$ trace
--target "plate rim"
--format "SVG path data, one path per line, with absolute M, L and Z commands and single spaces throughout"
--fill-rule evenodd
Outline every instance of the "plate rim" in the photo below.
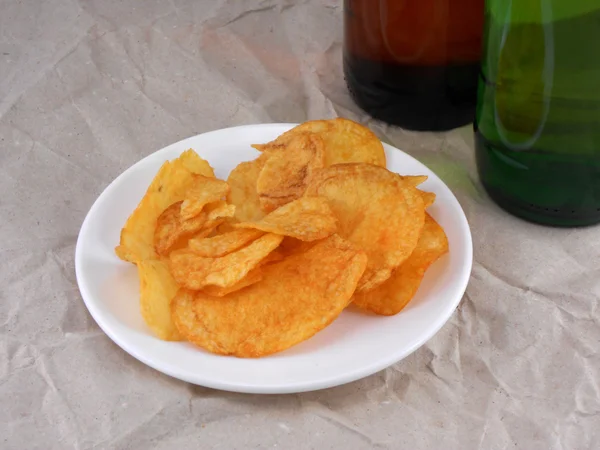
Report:
M 168 153 L 171 148 L 179 146 L 185 141 L 201 136 L 236 130 L 276 127 L 288 129 L 298 125 L 297 123 L 262 123 L 241 125 L 213 130 L 184 138 L 147 155 L 132 164 L 109 183 L 96 198 L 86 214 L 79 231 L 75 251 L 75 275 L 83 303 L 98 326 L 118 347 L 142 363 L 157 371 L 174 378 L 200 386 L 232 392 L 255 394 L 282 394 L 314 391 L 342 385 L 364 378 L 380 371 L 404 359 L 426 343 L 447 323 L 462 300 L 471 275 L 473 260 L 473 245 L 471 229 L 463 208 L 451 189 L 447 185 L 433 170 L 411 155 L 381 140 L 386 151 L 398 151 L 419 165 L 425 166 L 448 191 L 450 195 L 444 201 L 452 203 L 451 208 L 457 210 L 465 240 L 465 260 L 459 275 L 455 280 L 461 293 L 438 317 L 436 323 L 422 339 L 400 352 L 392 353 L 387 357 L 337 376 L 333 376 L 315 381 L 296 382 L 295 384 L 263 385 L 222 382 L 213 378 L 205 379 L 200 373 L 193 376 L 155 363 L 152 358 L 140 353 L 115 333 L 103 319 L 101 313 L 91 300 L 92 296 L 82 273 L 82 255 L 83 237 L 90 226 L 90 219 L 96 209 L 100 207 L 101 199 L 133 171 L 135 167 L 150 158 L 155 158 L 162 153 Z

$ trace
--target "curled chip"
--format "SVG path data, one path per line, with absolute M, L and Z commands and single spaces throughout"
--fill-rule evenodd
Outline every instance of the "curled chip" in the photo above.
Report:
M 365 251 L 369 259 L 366 271 L 359 284 L 358 290 L 369 290 L 386 280 L 394 269 L 407 259 L 415 248 L 424 223 L 424 204 L 418 190 L 387 169 L 369 164 L 339 164 L 321 170 L 315 175 L 306 192 L 306 196 L 319 196 L 327 198 L 331 207 L 338 219 L 338 233 Z
M 280 246 L 278 250 L 284 257 L 288 257 L 292 255 L 299 254 L 305 252 L 311 248 L 315 245 L 315 241 L 310 242 L 306 241 L 302 241 L 295 238 L 285 237 Z
M 366 256 L 335 234 L 316 244 L 313 248 L 304 253 L 289 257 L 280 262 L 264 267 L 262 281 L 221 298 L 214 298 L 204 293 L 185 290 L 180 291 L 173 301 L 172 308 L 173 319 L 180 332 L 191 342 L 211 352 L 242 357 L 259 357 L 281 351 L 309 338 L 332 322 L 348 304 L 366 265 Z
M 415 187 L 427 181 L 428 177 L 429 176 L 423 175 L 398 175 L 401 180 L 410 185 Z
M 214 221 L 225 218 L 230 218 L 234 216 L 236 208 L 235 205 L 229 204 L 224 201 L 217 201 L 217 202 L 206 205 L 207 221 Z
M 308 133 L 296 133 L 285 144 L 272 146 L 265 149 L 264 155 L 267 159 L 258 177 L 256 186 L 261 207 L 265 212 L 269 212 L 302 196 L 305 190 L 308 181 L 315 170 L 324 167 L 324 157 L 323 142 L 319 136 Z
M 178 158 L 172 161 L 165 162 L 161 167 L 135 210 L 130 216 L 121 232 L 120 244 L 115 250 L 118 256 L 125 261 L 136 262 L 147 259 L 157 259 L 159 255 L 155 251 L 154 241 L 156 222 L 159 216 L 172 204 L 184 200 L 186 193 L 195 180 L 195 175 L 203 175 L 207 177 L 213 177 L 214 175 L 210 165 L 192 150 L 187 150 Z
M 237 167 L 232 170 L 227 180 L 230 190 L 227 199 L 228 202 L 236 207 L 235 212 L 235 218 L 240 221 L 252 221 L 261 219 L 265 214 L 261 207 L 259 197 L 256 188 L 258 177 L 267 159 L 266 155 L 263 155 L 252 161 L 240 163 Z
M 162 257 L 166 257 L 173 250 L 185 246 L 189 238 L 203 232 L 207 234 L 212 230 L 211 225 L 218 226 L 213 222 L 209 223 L 207 220 L 207 214 L 203 213 L 188 220 L 181 220 L 180 214 L 181 208 L 181 202 L 177 202 L 167 208 L 157 219 L 155 231 L 154 242 L 156 254 Z
M 205 286 L 201 291 L 205 293 L 214 297 L 223 297 L 232 293 L 238 291 L 258 282 L 262 280 L 263 275 L 261 267 L 257 267 L 251 270 L 245 277 L 233 285 L 229 287 L 211 286 Z
M 437 224 L 433 218 L 427 214 L 425 218 L 425 222 L 421 236 L 415 249 L 408 259 L 394 271 L 391 277 L 381 285 L 368 292 L 357 293 L 354 298 L 354 302 L 357 306 L 380 315 L 394 315 L 401 311 L 415 295 L 418 289 L 426 270 L 432 264 L 443 255 L 448 252 L 448 240 L 442 227 Z
M 196 175 L 192 184 L 187 191 L 183 202 L 181 205 L 181 219 L 186 220 L 190 219 L 200 214 L 203 209 L 207 204 L 218 201 L 225 197 L 229 191 L 229 187 L 226 182 L 215 178 L 207 177 L 200 175 Z
M 336 232 L 337 227 L 336 218 L 329 205 L 327 199 L 320 197 L 303 197 L 279 208 L 269 214 L 259 221 L 255 222 L 244 222 L 234 225 L 238 228 L 252 228 L 266 232 L 269 232 L 291 237 L 304 241 L 312 241 L 325 238 Z
M 219 286 L 225 288 L 233 286 L 241 280 L 277 247 L 281 242 L 283 236 L 272 234 L 266 234 L 245 247 L 221 257 L 215 258 L 201 257 L 188 248 L 170 253 L 170 267 L 172 275 L 179 284 L 185 288 L 198 290 L 210 285 Z
M 140 304 L 142 316 L 149 327 L 160 339 L 167 340 L 181 340 L 181 337 L 171 318 L 170 303 L 175 296 L 179 288 L 175 281 L 170 274 L 167 266 L 164 262 L 156 260 L 141 261 L 137 264 L 140 281 Z
M 374 133 L 367 128 L 353 121 L 342 118 L 328 120 L 319 120 L 304 122 L 278 137 L 275 141 L 265 144 L 252 146 L 260 151 L 264 151 L 275 146 L 286 146 L 295 135 L 303 133 L 312 133 L 319 136 L 324 141 L 324 159 L 325 167 L 340 163 L 359 162 L 373 164 L 383 167 L 387 166 L 383 145 Z
M 251 229 L 236 229 L 231 231 L 211 237 L 191 239 L 188 244 L 191 250 L 199 256 L 215 258 L 229 254 L 265 234 L 259 230 Z

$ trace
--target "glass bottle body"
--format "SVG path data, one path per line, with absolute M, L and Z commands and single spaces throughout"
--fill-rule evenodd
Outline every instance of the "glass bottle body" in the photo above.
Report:
M 446 130 L 472 122 L 475 110 L 483 18 L 483 0 L 424 0 L 420 1 L 384 0 L 345 0 L 344 70 L 347 84 L 354 99 L 360 107 L 376 118 L 408 129 L 437 131 Z
M 526 2 L 499 0 L 488 0 L 486 4 L 484 42 L 475 125 L 476 158 L 481 181 L 492 198 L 507 211 L 531 221 L 558 226 L 573 226 L 588 225 L 600 222 L 600 45 L 600 7 L 590 0 L 574 0 L 567 4 L 559 0 L 534 0 Z

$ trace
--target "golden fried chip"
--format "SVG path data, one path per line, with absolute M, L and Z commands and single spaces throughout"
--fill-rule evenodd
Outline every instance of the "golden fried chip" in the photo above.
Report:
M 404 182 L 395 174 L 384 168 L 368 164 L 354 164 L 340 164 L 323 169 L 315 175 L 306 192 L 306 196 L 321 196 L 327 198 L 331 207 L 338 219 L 338 233 L 362 249 L 367 253 L 369 260 L 365 273 L 359 284 L 358 290 L 369 290 L 386 280 L 394 269 L 407 259 L 415 248 L 424 223 L 424 207 L 422 199 L 417 189 Z
M 278 262 L 284 259 L 286 255 L 278 249 L 275 249 L 266 257 L 260 262 L 260 266 L 262 266 L 273 263 Z
M 278 262 L 284 259 L 284 255 L 276 249 L 273 251 L 261 261 L 259 266 L 253 269 L 241 280 L 232 286 L 224 288 L 219 286 L 206 286 L 201 290 L 205 293 L 217 297 L 222 297 L 231 293 L 242 289 L 262 280 L 263 274 L 263 266 L 264 266 Z
M 214 297 L 223 297 L 227 295 L 245 288 L 262 280 L 263 276 L 262 267 L 256 267 L 249 272 L 245 277 L 233 285 L 229 287 L 211 286 L 205 286 L 202 290 L 203 293 L 210 295 Z
M 206 177 L 201 175 L 196 175 L 193 183 L 185 194 L 185 198 L 181 206 L 181 219 L 186 220 L 190 219 L 198 215 L 207 204 L 218 201 L 225 197 L 229 191 L 229 187 L 226 182 L 215 178 Z
M 435 201 L 436 197 L 436 194 L 431 192 L 425 191 L 419 191 L 420 194 L 422 198 L 425 208 L 427 208 L 432 205 Z
M 210 224 L 207 221 L 207 214 L 203 213 L 188 220 L 182 220 L 180 215 L 182 202 L 177 202 L 167 208 L 157 219 L 155 231 L 154 242 L 156 254 L 162 257 L 166 257 L 174 249 L 182 247 L 186 244 L 188 239 L 202 231 L 206 231 Z
M 357 293 L 354 298 L 354 303 L 362 308 L 381 315 L 394 315 L 401 311 L 415 295 L 428 267 L 448 251 L 448 240 L 442 227 L 437 224 L 433 218 L 426 214 L 424 227 L 415 250 L 403 264 L 396 268 L 390 278 L 379 286 L 367 292 Z
M 429 177 L 425 175 L 409 175 L 405 176 L 399 175 L 400 179 L 404 182 L 410 185 L 415 187 L 425 182 Z M 423 200 L 425 208 L 430 206 L 434 203 L 437 195 L 431 192 L 424 191 L 418 190 Z
M 194 174 L 201 175 L 206 177 L 215 178 L 214 172 L 212 168 L 208 162 L 200 157 L 198 155 L 193 149 L 188 149 L 181 154 L 178 160 L 187 170 Z
M 298 133 L 293 135 L 285 144 L 273 146 L 265 150 L 266 161 L 263 168 L 258 177 L 256 187 L 261 207 L 265 212 L 269 212 L 302 196 L 310 177 L 315 170 L 324 167 L 324 157 L 323 142 L 319 136 L 308 133 Z
M 227 199 L 228 203 L 235 205 L 235 218 L 240 221 L 250 221 L 259 220 L 266 214 L 261 210 L 260 202 L 256 188 L 258 177 L 267 159 L 266 155 L 263 155 L 252 161 L 240 163 L 229 175 L 227 182 L 230 187 L 230 191 Z
M 164 262 L 157 260 L 140 261 L 137 265 L 140 282 L 140 303 L 142 316 L 148 326 L 160 339 L 167 340 L 181 340 L 181 336 L 174 324 L 171 316 L 170 303 L 175 296 L 179 288 L 169 272 L 168 267 Z
M 214 298 L 202 292 L 180 291 L 173 302 L 172 311 L 174 321 L 182 334 L 191 342 L 211 352 L 242 357 L 259 357 L 284 350 L 309 338 L 332 322 L 348 304 L 366 265 L 366 256 L 337 235 L 333 235 L 318 243 L 307 252 L 287 258 L 280 262 L 263 267 L 263 280 L 244 289 L 221 298 Z
M 223 287 L 231 287 L 245 277 L 253 268 L 257 267 L 264 258 L 279 245 L 283 237 L 275 234 L 266 234 L 245 247 L 221 257 L 215 258 L 201 257 L 188 248 L 170 253 L 170 267 L 172 275 L 180 285 L 189 289 L 201 289 L 205 286 L 212 285 Z
M 289 256 L 305 252 L 311 248 L 315 245 L 315 241 L 310 242 L 298 240 L 298 239 L 290 237 L 285 237 L 280 246 L 277 250 L 285 257 L 289 257 Z
M 403 181 L 412 186 L 417 186 L 425 182 L 428 178 L 428 176 L 424 175 L 410 175 L 402 176 L 404 175 L 399 175 L 399 176 Z
M 226 255 L 242 247 L 248 243 L 258 238 L 264 234 L 262 231 L 251 229 L 236 229 L 233 231 L 211 237 L 195 239 L 190 240 L 188 245 L 193 252 L 200 256 L 214 258 Z
M 212 221 L 222 218 L 229 218 L 234 217 L 236 208 L 235 205 L 229 204 L 224 201 L 219 201 L 214 203 L 208 204 L 206 207 L 207 216 L 207 220 Z
M 327 199 L 320 197 L 304 197 L 287 204 L 270 213 L 258 222 L 244 222 L 233 225 L 237 228 L 252 228 L 266 232 L 269 232 L 292 237 L 304 241 L 312 241 L 325 238 L 336 232 L 337 227 L 336 218 L 329 205 Z
M 154 237 L 157 219 L 163 212 L 167 208 L 172 204 L 183 200 L 188 189 L 193 183 L 196 174 L 201 174 L 207 176 L 212 176 L 212 170 L 209 165 L 192 150 L 188 150 L 175 160 L 165 162 L 161 167 L 135 210 L 129 217 L 121 233 L 120 244 L 115 251 L 120 258 L 134 263 L 142 260 L 158 258 L 154 245 Z
M 313 133 L 319 136 L 324 141 L 325 161 L 325 166 L 328 166 L 341 163 L 362 162 L 386 167 L 386 160 L 383 145 L 374 133 L 367 128 L 353 121 L 342 118 L 327 120 L 319 120 L 304 122 L 278 137 L 275 141 L 265 144 L 252 146 L 260 151 L 264 151 L 274 145 L 285 145 L 295 135 L 299 133 Z

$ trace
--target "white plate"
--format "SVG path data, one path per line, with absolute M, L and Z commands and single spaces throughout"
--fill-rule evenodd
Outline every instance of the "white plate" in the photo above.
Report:
M 285 393 L 315 390 L 347 383 L 377 372 L 409 355 L 434 335 L 451 316 L 465 291 L 472 266 L 472 242 L 467 220 L 457 200 L 441 180 L 426 167 L 413 158 L 389 145 L 385 146 L 389 169 L 404 174 L 427 174 L 429 178 L 422 188 L 437 193 L 437 200 L 429 212 L 444 227 L 449 240 L 450 252 L 429 269 L 416 296 L 402 312 L 395 316 L 379 317 L 350 310 L 344 311 L 333 324 L 312 338 L 286 351 L 262 359 L 243 359 L 213 355 L 187 343 L 162 341 L 154 337 L 143 321 L 139 309 L 138 275 L 135 266 L 120 260 L 114 254 L 122 226 L 136 206 L 164 160 L 176 158 L 185 149 L 192 148 L 211 163 L 218 178 L 225 178 L 239 162 L 255 158 L 257 153 L 249 144 L 267 142 L 289 129 L 294 124 L 265 124 L 244 126 L 214 131 L 186 139 L 165 148 L 145 158 L 124 172 L 106 188 L 91 208 L 81 228 L 76 249 L 76 275 L 83 299 L 92 316 L 105 333 L 124 350 L 142 362 L 170 376 L 196 384 L 224 390 L 253 393 Z

